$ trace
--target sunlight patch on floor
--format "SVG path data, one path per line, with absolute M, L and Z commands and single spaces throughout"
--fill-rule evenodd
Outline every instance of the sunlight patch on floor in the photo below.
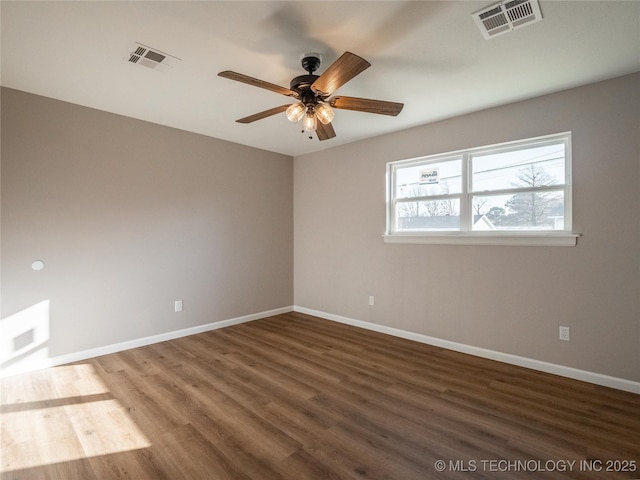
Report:
M 130 417 L 127 410 L 111 394 L 91 365 L 81 364 L 54 368 L 19 376 L 3 379 L 2 397 L 1 436 L 2 460 L 0 472 L 4 472 L 150 447 L 151 443 Z M 38 379 L 29 381 L 29 375 Z

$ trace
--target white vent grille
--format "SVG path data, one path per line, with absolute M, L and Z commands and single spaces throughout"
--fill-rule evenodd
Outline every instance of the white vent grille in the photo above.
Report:
M 542 19 L 540 8 L 537 0 L 507 0 L 494 4 L 472 14 L 474 19 L 485 39 L 487 39 L 539 21 Z
M 175 65 L 181 59 L 139 43 L 135 43 L 129 50 L 128 54 L 125 58 L 128 62 L 159 71 L 166 71 L 174 67 Z

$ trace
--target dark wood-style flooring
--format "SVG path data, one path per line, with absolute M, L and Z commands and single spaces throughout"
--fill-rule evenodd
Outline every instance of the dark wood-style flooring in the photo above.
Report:
M 62 479 L 66 480 L 117 479 L 305 480 L 310 479 L 391 479 L 404 480 L 493 478 L 502 479 L 595 479 L 640 478 L 640 396 L 495 362 L 295 313 L 290 313 L 2 380 L 1 470 L 3 479 Z

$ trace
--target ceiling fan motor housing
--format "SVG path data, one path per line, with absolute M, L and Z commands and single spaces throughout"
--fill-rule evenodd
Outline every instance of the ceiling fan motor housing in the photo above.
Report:
M 310 74 L 308 75 L 303 75 L 293 78 L 290 83 L 290 89 L 300 94 L 300 100 L 305 104 L 305 97 L 311 96 L 311 98 L 315 96 L 311 89 L 311 86 L 319 76 L 317 75 Z

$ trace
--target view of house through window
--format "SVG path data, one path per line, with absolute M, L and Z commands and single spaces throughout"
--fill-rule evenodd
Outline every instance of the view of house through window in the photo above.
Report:
M 536 232 L 569 231 L 571 227 L 570 196 L 570 133 L 533 139 L 398 162 L 389 163 L 388 234 L 443 232 Z

